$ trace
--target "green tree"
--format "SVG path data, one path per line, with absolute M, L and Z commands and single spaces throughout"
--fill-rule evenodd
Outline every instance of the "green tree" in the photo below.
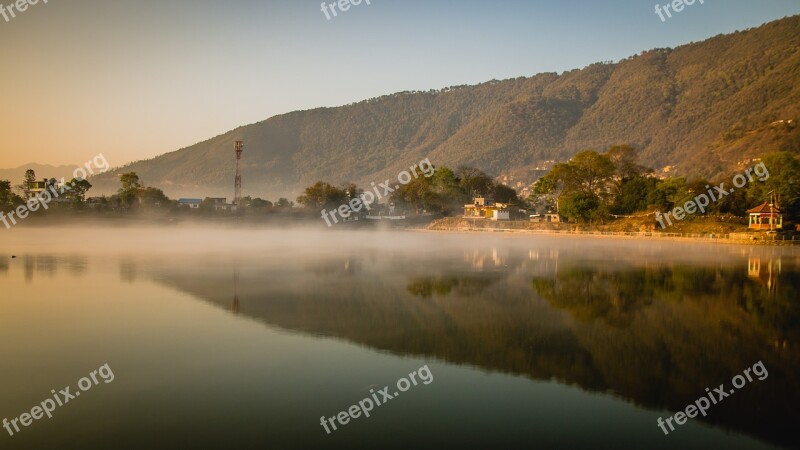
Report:
M 685 178 L 669 178 L 658 182 L 653 190 L 648 194 L 648 204 L 663 212 L 673 209 L 678 201 L 687 197 L 688 191 L 687 183 Z
M 117 191 L 122 205 L 130 207 L 138 198 L 139 194 L 143 187 L 143 186 L 138 176 L 134 171 L 120 175 L 121 188 Z
M 255 198 L 250 201 L 249 206 L 250 208 L 255 209 L 265 209 L 269 208 L 273 206 L 272 202 L 259 198 Z
M 297 198 L 297 202 L 306 207 L 325 209 L 329 209 L 336 208 L 341 205 L 347 203 L 348 199 L 347 190 L 352 188 L 353 191 L 357 191 L 356 185 L 346 185 L 347 187 L 343 189 L 338 188 L 326 182 L 319 181 L 312 186 L 306 188 L 303 194 Z M 277 207 L 287 207 L 289 203 L 287 199 L 279 199 Z M 287 200 L 282 205 L 280 200 Z
M 628 145 L 616 145 L 610 147 L 605 154 L 614 165 L 616 175 L 622 179 L 632 179 L 649 175 L 653 173 L 653 169 L 640 165 L 636 162 L 637 156 L 637 152 L 635 148 Z
M 769 192 L 774 192 L 777 197 L 780 208 L 787 217 L 794 220 L 800 219 L 800 157 L 790 152 L 776 152 L 765 155 L 762 159 L 764 169 L 756 168 L 764 175 L 765 181 L 759 181 L 759 174 L 753 173 L 754 181 L 748 184 L 748 198 L 749 208 L 769 200 Z
M 650 194 L 655 191 L 658 184 L 658 180 L 654 178 L 642 176 L 633 176 L 635 177 L 622 179 L 615 188 L 615 193 L 611 210 L 615 214 L 630 214 L 639 211 L 649 210 L 652 206 L 650 202 Z
M 80 178 L 74 178 L 67 183 L 69 189 L 66 194 L 66 197 L 69 198 L 78 203 L 85 203 L 85 196 L 88 191 L 92 186 L 87 180 Z
M 25 201 L 22 198 L 14 193 L 10 181 L 6 180 L 0 180 L 0 211 L 7 211 L 21 204 Z
M 281 208 L 292 208 L 294 205 L 294 203 L 285 198 L 280 198 L 275 205 L 276 207 Z
M 501 184 L 494 185 L 494 190 L 493 194 L 495 202 L 510 204 L 518 204 L 519 202 L 518 196 L 516 190 L 505 185 Z
M 493 179 L 480 170 L 473 167 L 461 166 L 456 171 L 461 189 L 469 196 L 486 196 L 491 194 L 493 186 Z
M 24 195 L 24 199 L 27 200 L 31 198 L 31 188 L 32 184 L 36 181 L 36 175 L 34 170 L 28 169 L 25 173 L 21 187 L 21 189 Z
M 580 191 L 576 191 L 564 196 L 561 202 L 561 213 L 570 218 L 570 220 L 586 223 L 600 221 L 605 218 L 606 212 L 599 198 L 594 194 Z
M 421 177 L 413 179 L 407 184 L 401 186 L 391 194 L 389 201 L 413 208 L 418 215 L 422 209 L 426 209 L 426 204 L 431 207 L 440 206 L 441 200 L 432 189 L 432 184 L 429 178 Z
M 139 190 L 138 198 L 142 206 L 147 207 L 162 207 L 167 206 L 171 203 L 169 199 L 163 192 L 163 191 L 154 187 L 144 187 Z
M 563 163 L 559 163 L 546 175 L 537 181 L 534 185 L 532 197 L 534 207 L 545 204 L 554 203 L 556 211 L 560 213 L 560 199 L 568 189 L 569 181 L 572 177 L 571 173 L 572 169 L 568 164 Z
M 572 169 L 569 171 L 568 186 L 572 191 L 581 191 L 587 194 L 593 194 L 596 196 L 601 196 L 606 192 L 607 184 L 616 173 L 616 168 L 608 156 L 599 154 L 592 150 L 587 150 L 577 154 L 570 160 L 568 164 Z

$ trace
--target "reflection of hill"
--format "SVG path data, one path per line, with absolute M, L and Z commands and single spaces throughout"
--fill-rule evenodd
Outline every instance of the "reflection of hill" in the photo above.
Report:
M 555 279 L 536 278 L 533 282 L 534 289 L 554 306 L 570 313 L 576 320 L 576 332 L 583 348 L 592 354 L 602 377 L 615 392 L 649 406 L 665 406 L 676 410 L 700 395 L 705 387 L 715 387 L 724 382 L 730 387 L 730 378 L 761 359 L 771 373 L 767 380 L 748 386 L 725 401 L 725 407 L 714 410 L 708 421 L 751 431 L 764 438 L 773 438 L 785 444 L 793 441 L 788 432 L 791 423 L 798 420 L 796 387 L 800 358 L 797 343 L 800 336 L 800 306 L 796 300 L 800 291 L 800 279 L 794 274 L 787 276 L 780 292 L 769 293 L 767 288 L 749 280 L 745 268 L 731 269 L 678 266 L 673 268 L 606 270 L 578 267 L 561 271 Z
M 387 269 L 353 257 L 304 267 L 241 265 L 238 289 L 240 313 L 274 326 L 319 335 L 335 337 L 398 354 L 412 354 L 540 379 L 558 379 L 592 391 L 609 391 L 643 406 L 679 411 L 702 395 L 706 387 L 715 388 L 761 359 L 769 371 L 769 379 L 749 385 L 713 409 L 705 420 L 782 444 L 795 442 L 791 430 L 800 418 L 797 409 L 800 362 L 797 294 L 800 289 L 800 277 L 784 268 L 778 293 L 748 277 L 747 267 L 693 266 L 619 266 L 612 270 L 609 265 L 583 266 L 560 260 L 556 272 L 537 270 L 553 261 L 506 261 L 510 267 L 501 271 L 473 270 L 460 266 L 447 270 L 439 263 L 426 268 L 406 260 Z M 156 280 L 231 310 L 235 287 L 232 267 L 175 267 L 154 273 Z

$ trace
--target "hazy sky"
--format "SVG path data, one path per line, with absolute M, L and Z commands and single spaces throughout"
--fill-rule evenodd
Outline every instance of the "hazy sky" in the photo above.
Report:
M 69 164 L 87 161 L 101 151 L 114 166 L 179 149 L 249 123 L 294 110 L 339 105 L 398 91 L 420 90 L 580 68 L 597 61 L 615 61 L 654 47 L 671 47 L 800 13 L 800 0 L 709 0 L 689 6 L 663 24 L 654 11 L 655 0 L 451 0 L 370 0 L 328 21 L 320 9 L 320 0 L 79 0 L 42 0 L 8 22 L 0 18 L 0 167 L 13 167 L 26 163 Z

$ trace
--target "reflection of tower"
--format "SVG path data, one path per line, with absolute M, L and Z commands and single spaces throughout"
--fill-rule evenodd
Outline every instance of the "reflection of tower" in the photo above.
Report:
M 234 204 L 238 206 L 241 198 L 241 184 L 240 163 L 241 157 L 243 150 L 243 141 L 235 141 L 236 166 L 235 183 L 235 187 Z
M 234 296 L 232 308 L 232 313 L 238 314 L 240 310 L 239 300 L 238 293 L 239 273 L 239 269 L 235 267 L 234 272 Z

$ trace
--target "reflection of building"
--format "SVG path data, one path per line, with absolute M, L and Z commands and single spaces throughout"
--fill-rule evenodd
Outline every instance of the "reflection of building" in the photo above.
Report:
M 476 269 L 483 269 L 489 267 L 501 267 L 507 265 L 509 257 L 508 254 L 501 254 L 495 246 L 491 251 L 491 255 L 484 251 L 464 251 L 464 260 Z M 503 253 L 507 253 L 504 250 Z
M 749 218 L 749 228 L 760 230 L 773 230 L 782 228 L 782 215 L 780 209 L 774 204 L 770 202 L 766 202 L 752 209 L 747 211 Z
M 775 259 L 769 258 L 769 260 L 762 263 L 762 259 L 758 257 L 753 257 L 751 256 L 748 261 L 748 277 L 753 280 L 767 286 L 769 292 L 777 291 L 777 285 L 778 277 L 781 272 L 781 259 Z
M 465 205 L 464 210 L 465 210 L 464 217 L 467 218 L 476 218 L 496 220 L 510 220 L 510 213 L 508 209 L 508 205 L 503 203 L 495 203 L 492 199 L 488 199 L 483 197 L 474 197 L 472 205 Z

